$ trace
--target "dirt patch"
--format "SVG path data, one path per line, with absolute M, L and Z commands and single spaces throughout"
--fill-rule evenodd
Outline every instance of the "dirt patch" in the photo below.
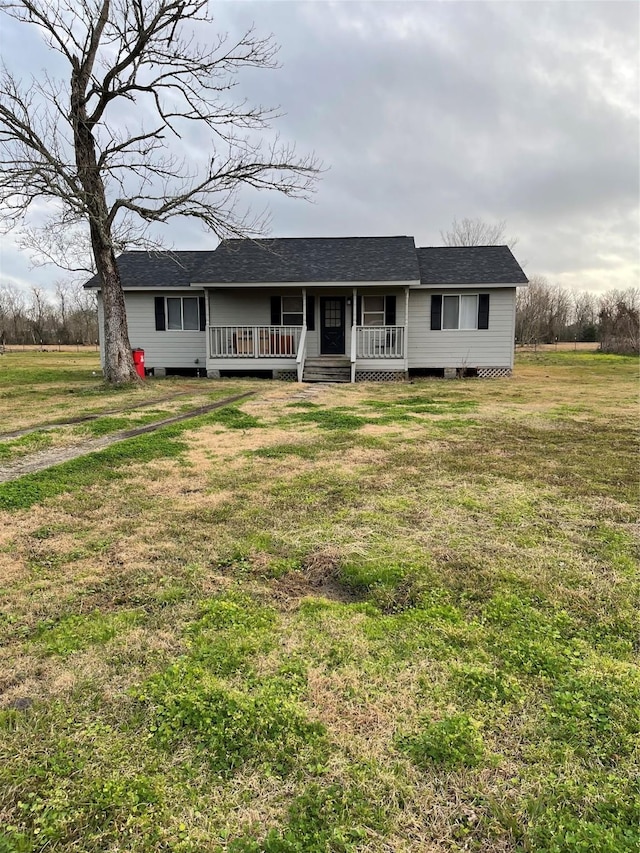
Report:
M 62 448 L 38 451 L 11 464 L 0 467 L 0 483 L 13 480 L 30 473 L 34 473 L 70 460 L 102 449 L 122 439 L 114 437 L 104 437 L 104 438 L 84 440 L 82 444 L 72 445 Z
M 6 584 L 15 582 L 24 575 L 26 570 L 22 560 L 18 558 L 13 554 L 0 553 L 0 583 Z
M 196 452 L 205 457 L 210 464 L 212 457 L 235 458 L 241 453 L 281 444 L 299 444 L 299 433 L 292 436 L 291 430 L 271 429 L 267 430 L 253 429 L 247 431 L 235 430 L 211 430 L 207 427 L 188 439 L 196 445 Z
M 269 590 L 273 598 L 283 610 L 296 609 L 304 597 L 317 596 L 344 603 L 349 603 L 362 599 L 359 595 L 340 580 L 342 556 L 337 549 L 329 547 L 311 552 L 304 560 L 300 569 L 291 571 L 269 583 Z M 259 569 L 259 558 L 254 564 Z
M 230 397 L 212 404 L 194 409 L 182 414 L 161 420 L 151 424 L 115 433 L 109 436 L 91 440 L 87 440 L 80 444 L 58 449 L 42 451 L 33 454 L 8 466 L 0 467 L 0 483 L 16 479 L 29 473 L 35 473 L 61 463 L 99 450 L 118 442 L 154 431 L 164 426 L 182 422 L 230 404 L 255 393 L 251 391 L 243 394 Z
M 131 412 L 140 409 L 164 405 L 178 398 L 189 396 L 194 396 L 194 391 L 190 390 L 169 395 L 164 397 L 131 404 L 123 408 L 110 409 L 97 411 L 93 413 L 66 419 L 62 418 L 42 424 L 32 425 L 28 427 L 11 432 L 0 434 L 0 440 L 8 440 L 24 436 L 34 432 L 51 430 L 66 426 L 73 426 L 92 421 L 107 416 Z

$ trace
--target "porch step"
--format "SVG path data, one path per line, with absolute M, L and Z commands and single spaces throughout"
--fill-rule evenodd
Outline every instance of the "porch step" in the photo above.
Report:
M 305 362 L 303 376 L 303 382 L 326 382 L 337 383 L 342 382 L 347 383 L 351 381 L 351 367 L 350 360 L 344 357 L 338 356 L 322 356 L 309 358 Z
M 310 366 L 317 367 L 321 366 L 346 367 L 350 367 L 350 359 L 341 355 L 323 355 L 325 356 L 306 357 L 305 366 Z

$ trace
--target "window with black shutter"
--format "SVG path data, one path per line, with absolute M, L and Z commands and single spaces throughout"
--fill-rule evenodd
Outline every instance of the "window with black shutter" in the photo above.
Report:
M 385 325 L 385 299 L 383 295 L 362 295 L 362 326 L 381 326 Z
M 302 295 L 293 295 L 291 296 L 282 296 L 282 304 L 281 309 L 282 325 L 287 326 L 303 326 L 303 300 Z
M 431 298 L 431 330 L 456 330 L 467 331 L 489 329 L 489 312 L 490 294 L 453 294 L 447 293 L 445 294 L 434 294 Z
M 204 297 L 154 297 L 155 327 L 157 331 L 204 331 L 206 321 Z

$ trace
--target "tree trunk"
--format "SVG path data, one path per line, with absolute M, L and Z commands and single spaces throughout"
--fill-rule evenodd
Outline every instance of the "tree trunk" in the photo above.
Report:
M 139 378 L 134 366 L 129 339 L 124 296 L 114 253 L 104 184 L 97 161 L 95 141 L 91 124 L 87 116 L 85 91 L 90 82 L 91 62 L 83 66 L 74 67 L 71 80 L 71 113 L 74 131 L 74 145 L 78 176 L 83 188 L 86 209 L 89 222 L 92 248 L 97 271 L 101 279 L 104 310 L 103 338 L 104 378 L 111 383 L 137 382 Z M 105 1 L 101 23 L 103 26 L 109 7 Z
M 139 377 L 134 367 L 128 333 L 124 296 L 113 250 L 109 247 L 94 248 L 94 255 L 98 272 L 102 281 L 102 293 L 104 316 L 102 335 L 102 342 L 104 361 L 104 374 L 106 381 L 117 384 L 138 381 Z

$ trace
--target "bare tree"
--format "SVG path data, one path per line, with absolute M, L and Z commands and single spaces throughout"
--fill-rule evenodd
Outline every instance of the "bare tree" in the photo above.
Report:
M 599 302 L 600 340 L 601 351 L 631 354 L 638 354 L 640 350 L 640 288 L 630 288 L 624 291 L 612 290 L 602 295 Z
M 94 291 L 85 290 L 81 287 L 76 287 L 72 301 L 72 308 L 69 318 L 69 324 L 71 340 L 80 341 L 87 343 L 96 343 L 98 336 L 98 320 L 96 295 Z
M 5 68 L 0 83 L 0 201 L 8 228 L 22 222 L 33 202 L 50 202 L 49 245 L 55 246 L 61 232 L 88 222 L 93 259 L 103 287 L 105 375 L 110 382 L 136 381 L 127 331 L 124 298 L 115 257 L 124 233 L 129 244 L 144 245 L 149 225 L 180 216 L 197 219 L 219 237 L 260 235 L 265 229 L 265 216 L 252 217 L 238 209 L 238 189 L 244 186 L 277 191 L 293 197 L 307 197 L 320 170 L 314 156 L 298 157 L 293 147 L 273 140 L 265 146 L 256 132 L 268 129 L 277 111 L 231 98 L 237 72 L 243 68 L 276 68 L 274 38 L 260 38 L 251 28 L 236 40 L 210 35 L 212 20 L 207 0 L 0 0 L 0 9 L 17 20 L 36 26 L 69 67 L 69 83 L 46 74 L 24 85 Z M 180 142 L 186 127 L 195 125 L 205 129 L 210 137 L 202 164 L 171 151 L 170 142 Z M 196 41 L 196 26 L 205 34 L 206 44 Z
M 10 319 L 10 312 L 9 293 L 6 287 L 0 285 L 0 353 L 2 353 L 8 336 L 8 331 Z
M 474 219 L 464 218 L 459 222 L 454 218 L 450 230 L 440 233 L 444 245 L 451 247 L 489 245 L 508 245 L 511 250 L 519 242 L 517 238 L 508 239 L 505 235 L 507 221 L 503 220 L 494 224 L 488 223 L 478 218 Z
M 575 338 L 582 341 L 596 341 L 598 329 L 598 302 L 596 297 L 593 293 L 587 292 L 573 292 L 574 336 Z
M 69 343 L 69 316 L 71 309 L 71 301 L 73 290 L 73 286 L 71 282 L 65 280 L 56 282 L 55 291 L 57 302 L 58 327 L 58 335 L 60 343 Z
M 4 284 L 0 290 L 2 294 L 2 302 L 4 314 L 6 318 L 6 325 L 4 332 L 7 341 L 10 339 L 17 342 L 25 337 L 27 323 L 26 316 L 26 302 L 24 292 L 11 284 Z
M 530 343 L 544 340 L 545 336 L 546 319 L 549 313 L 550 297 L 550 288 L 545 276 L 533 275 L 529 277 L 529 283 L 526 287 L 518 288 L 516 294 L 516 339 L 521 343 Z
M 39 287 L 33 286 L 30 292 L 31 296 L 28 311 L 28 316 L 31 327 L 31 334 L 34 344 L 42 344 L 46 336 L 46 328 L 48 316 L 51 312 L 51 306 L 48 301 L 45 291 Z

